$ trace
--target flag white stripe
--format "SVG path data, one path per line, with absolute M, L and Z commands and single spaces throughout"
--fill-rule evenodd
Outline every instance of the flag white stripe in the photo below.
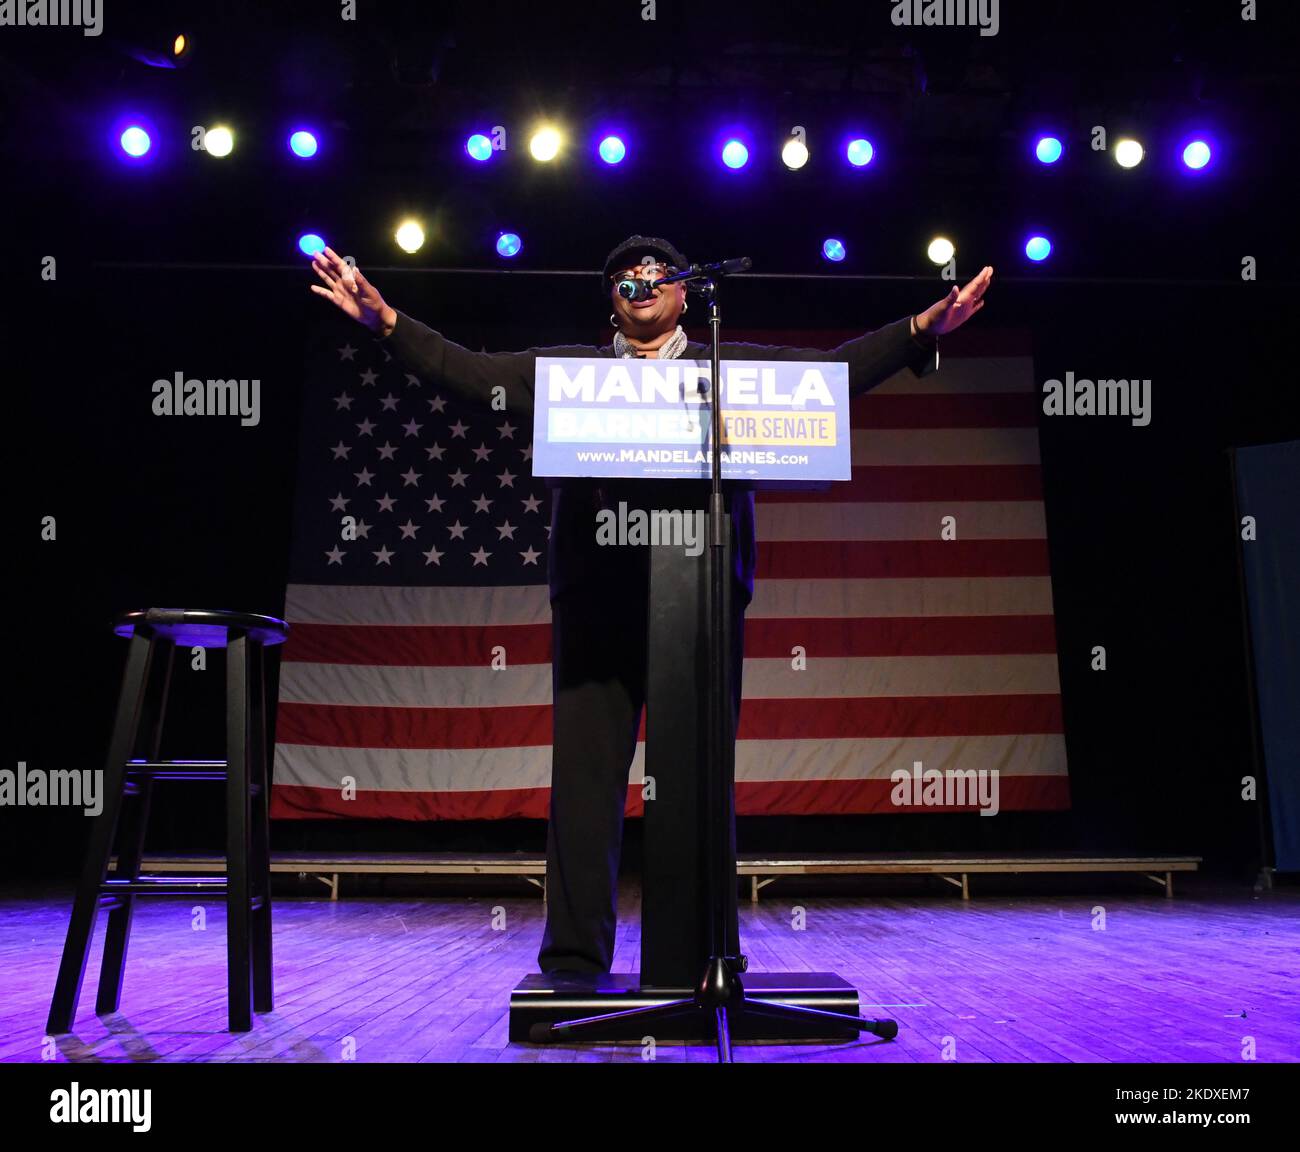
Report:
M 1050 615 L 1052 611 L 1051 582 L 1048 576 L 1027 577 L 969 577 L 811 580 L 756 580 L 754 598 L 747 610 L 747 619 L 806 617 L 838 618 L 871 617 L 1021 615 Z
M 998 771 L 1004 776 L 1066 776 L 1065 741 L 1059 733 L 952 737 L 878 738 L 855 740 L 808 740 L 738 741 L 736 755 L 738 780 L 743 782 L 887 779 L 895 770 L 910 770 L 917 760 L 925 769 Z M 274 779 L 277 785 L 338 788 L 350 777 L 361 791 L 457 792 L 550 787 L 551 748 L 547 747 L 437 750 L 350 748 L 279 744 L 276 749 Z M 644 744 L 638 745 L 628 781 L 637 785 L 644 779 Z
M 1048 654 L 873 657 L 820 657 L 812 650 L 803 671 L 792 668 L 792 658 L 744 660 L 743 681 L 744 699 L 799 699 L 1010 694 L 1051 694 L 1060 692 L 1056 655 Z M 283 662 L 280 677 L 280 702 L 344 707 L 457 708 L 491 708 L 521 706 L 549 706 L 552 701 L 551 665 L 546 664 L 510 664 L 504 669 L 455 666 L 419 667 Z
M 551 663 L 514 664 L 506 651 L 507 667 L 500 670 L 474 666 L 389 666 L 286 662 L 281 665 L 280 696 L 281 702 L 358 707 L 449 708 L 484 708 L 548 705 L 553 701 Z
M 1035 654 L 821 658 L 809 651 L 806 669 L 794 670 L 792 658 L 744 660 L 743 699 L 804 699 L 1041 694 L 1057 694 L 1060 690 L 1057 656 L 1053 653 Z
M 755 598 L 746 612 L 749 619 L 784 617 L 870 617 L 1052 614 L 1050 577 L 948 577 L 893 579 L 786 580 L 760 579 L 755 582 Z M 287 591 L 286 617 L 291 623 L 316 623 L 361 626 L 461 626 L 550 624 L 549 594 L 545 585 L 492 588 L 346 586 L 290 584 Z
M 289 584 L 286 597 L 286 618 L 292 623 L 406 627 L 417 626 L 550 625 L 549 593 L 546 585 L 484 587 L 372 586 Z

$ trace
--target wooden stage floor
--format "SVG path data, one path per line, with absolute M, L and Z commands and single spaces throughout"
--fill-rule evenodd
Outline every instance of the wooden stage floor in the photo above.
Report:
M 754 970 L 833 971 L 858 988 L 866 1015 L 892 1016 L 901 1026 L 896 1041 L 739 1046 L 738 1061 L 915 1062 L 1239 1062 L 1248 1036 L 1260 1062 L 1300 1061 L 1300 893 L 1185 884 L 1176 900 L 1121 891 L 1055 897 L 982 895 L 967 905 L 948 896 L 813 898 L 775 892 L 756 907 L 741 901 L 742 942 Z M 636 1045 L 537 1047 L 506 1041 L 510 989 L 534 967 L 543 923 L 540 899 L 496 893 L 399 899 L 278 899 L 274 910 L 276 1011 L 258 1017 L 249 1034 L 225 1033 L 225 936 L 222 904 L 208 903 L 206 931 L 194 930 L 192 899 L 146 898 L 137 904 L 120 1014 L 101 1019 L 92 1012 L 105 917 L 100 919 L 74 1033 L 55 1040 L 60 1059 L 69 1061 L 484 1062 L 640 1061 Z M 70 908 L 70 889 L 33 897 L 10 889 L 0 896 L 0 1061 L 40 1061 L 44 1027 Z M 623 886 L 615 971 L 634 971 L 638 962 L 637 886 Z M 713 1061 L 713 1047 L 664 1043 L 656 1053 L 660 1061 Z M 806 911 L 806 927 L 792 927 L 798 906 Z

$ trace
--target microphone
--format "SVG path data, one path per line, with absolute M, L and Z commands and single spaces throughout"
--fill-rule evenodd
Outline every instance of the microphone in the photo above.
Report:
M 708 264 L 694 264 L 683 270 L 653 282 L 655 287 L 672 283 L 687 282 L 688 287 L 695 287 L 698 283 L 716 277 L 720 277 L 749 271 L 753 265 L 752 259 L 748 257 L 741 257 Z
M 638 302 L 654 298 L 654 284 L 649 281 L 638 278 L 629 278 L 618 281 L 616 288 L 617 294 L 630 302 Z

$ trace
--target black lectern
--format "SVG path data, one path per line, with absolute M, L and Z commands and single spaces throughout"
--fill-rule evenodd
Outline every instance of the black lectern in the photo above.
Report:
M 708 820 L 708 597 L 713 548 L 691 558 L 682 547 L 651 546 L 647 657 L 645 773 L 653 780 L 655 798 L 645 803 L 642 890 L 640 973 L 596 976 L 570 982 L 539 973 L 526 976 L 511 994 L 510 1040 L 536 1039 L 536 1026 L 663 1005 L 692 997 L 709 954 Z M 746 993 L 784 1004 L 856 1016 L 859 1009 L 856 989 L 828 973 L 745 973 Z M 690 1013 L 651 1022 L 636 1015 L 618 1017 L 575 1033 L 572 1038 L 594 1041 L 691 1040 L 711 1043 L 715 1039 L 711 1021 Z M 851 1024 L 814 1015 L 788 1020 L 743 1013 L 731 1018 L 733 1040 L 783 1039 L 822 1040 L 857 1038 L 858 1029 Z M 734 788 L 729 786 L 726 816 L 730 882 L 725 889 L 728 927 L 726 953 L 739 955 L 733 800 Z M 724 549 L 724 607 L 729 625 L 737 625 L 731 602 L 731 538 L 729 516 Z M 728 785 L 734 784 L 734 746 L 726 765 Z

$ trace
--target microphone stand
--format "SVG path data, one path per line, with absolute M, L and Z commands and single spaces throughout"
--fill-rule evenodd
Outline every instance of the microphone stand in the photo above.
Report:
M 749 968 L 744 954 L 728 954 L 729 916 L 729 884 L 734 894 L 736 874 L 730 834 L 734 797 L 734 739 L 732 711 L 730 621 L 727 600 L 729 522 L 722 487 L 722 426 L 719 287 L 724 276 L 749 270 L 753 260 L 745 257 L 706 265 L 696 265 L 654 282 L 652 288 L 679 282 L 690 282 L 707 303 L 711 336 L 710 409 L 711 482 L 707 532 L 710 551 L 708 610 L 708 750 L 706 777 L 707 891 L 709 919 L 709 955 L 692 997 L 562 1022 L 533 1024 L 528 1039 L 537 1043 L 574 1038 L 587 1031 L 598 1031 L 614 1022 L 643 1022 L 690 1015 L 702 1016 L 715 1037 L 719 1062 L 732 1062 L 731 1034 L 733 1019 L 742 1014 L 796 1022 L 827 1021 L 892 1040 L 899 1028 L 892 1019 L 869 1020 L 858 1015 L 794 1005 L 746 993 L 739 974 Z M 783 1038 L 785 1033 L 777 1028 L 769 1038 Z

